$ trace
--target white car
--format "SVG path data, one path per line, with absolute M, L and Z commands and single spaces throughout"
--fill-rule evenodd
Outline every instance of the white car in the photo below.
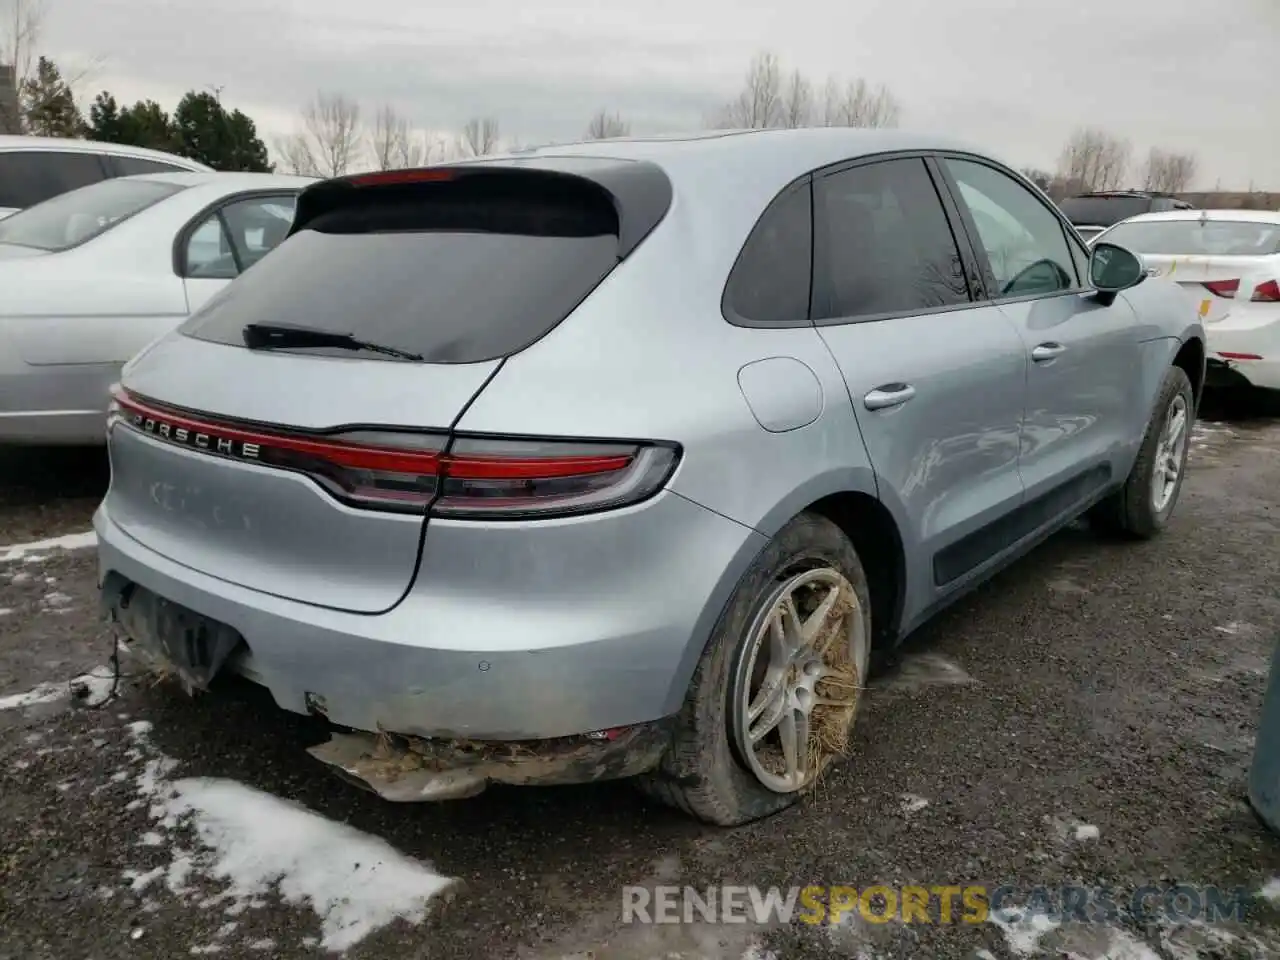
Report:
M 1107 229 L 1094 240 L 1116 243 L 1141 254 L 1151 273 L 1171 277 L 1194 299 L 1207 332 L 1208 385 L 1247 385 L 1268 390 L 1280 390 L 1280 212 L 1245 210 L 1182 210 L 1138 215 Z
M 191 159 L 155 150 L 128 145 L 66 138 L 53 138 L 24 135 L 1 135 L 0 140 L 0 219 L 62 193 L 111 178 L 152 173 L 177 172 L 212 172 L 212 168 Z
M 111 179 L 59 195 L 0 221 L 0 439 L 0 443 L 104 444 L 108 392 L 124 363 L 158 337 L 168 332 L 281 242 L 291 226 L 297 193 L 313 179 L 269 174 L 212 172 L 146 175 Z

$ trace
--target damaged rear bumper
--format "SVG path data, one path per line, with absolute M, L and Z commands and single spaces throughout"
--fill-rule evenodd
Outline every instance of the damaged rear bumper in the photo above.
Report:
M 571 523 L 512 525 L 433 521 L 417 578 L 402 602 L 382 614 L 356 613 L 304 603 L 228 582 L 182 565 L 135 539 L 112 519 L 110 495 L 94 517 L 104 604 L 113 611 L 130 588 L 136 621 L 113 612 L 130 638 L 184 667 L 189 686 L 199 688 L 219 671 L 240 673 L 269 691 L 278 706 L 295 713 L 324 715 L 334 726 L 372 733 L 384 731 L 430 740 L 543 741 L 651 723 L 680 711 L 697 658 L 732 588 L 767 540 L 761 535 L 674 494 L 661 494 L 641 510 L 609 517 L 616 549 Z M 144 591 L 196 617 L 152 615 L 139 600 Z M 156 635 L 194 627 L 208 638 L 203 653 L 180 638 Z
M 626 778 L 653 770 L 669 740 L 670 722 L 666 720 L 591 737 L 569 737 L 553 740 L 504 743 L 410 738 L 385 734 L 335 733 L 328 742 L 307 750 L 343 779 L 393 802 L 421 802 L 460 799 L 476 795 L 492 783 L 523 786 L 567 785 Z

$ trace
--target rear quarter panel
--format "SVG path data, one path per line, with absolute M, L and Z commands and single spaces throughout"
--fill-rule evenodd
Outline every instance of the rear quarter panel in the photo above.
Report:
M 1139 440 L 1144 433 L 1166 373 L 1183 344 L 1192 339 L 1197 339 L 1203 344 L 1205 340 L 1205 331 L 1198 318 L 1196 306 L 1174 282 L 1167 278 L 1150 278 L 1120 294 L 1136 314 L 1141 352 L 1141 369 L 1139 373 L 1147 402 L 1141 410 L 1135 412 L 1134 431 Z

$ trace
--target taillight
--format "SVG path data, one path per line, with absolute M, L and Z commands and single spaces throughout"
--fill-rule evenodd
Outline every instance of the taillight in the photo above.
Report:
M 674 446 L 665 444 L 456 437 L 451 444 L 445 434 L 364 430 L 308 435 L 237 426 L 169 411 L 117 389 L 113 393 L 110 427 L 122 422 L 159 440 L 215 456 L 303 473 L 339 500 L 356 507 L 414 513 L 430 511 L 433 516 L 485 519 L 541 518 L 573 515 L 639 503 L 660 489 L 671 475 L 680 454 Z
M 1239 285 L 1239 279 L 1224 280 L 1204 282 L 1203 286 L 1217 296 L 1225 298 L 1235 298 Z
M 1258 302 L 1280 302 L 1280 283 L 1276 280 L 1271 280 L 1257 285 L 1251 297 L 1251 301 Z

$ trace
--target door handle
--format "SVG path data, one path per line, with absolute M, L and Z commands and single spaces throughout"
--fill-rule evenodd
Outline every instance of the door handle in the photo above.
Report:
M 1066 347 L 1056 342 L 1048 342 L 1037 345 L 1032 351 L 1031 355 L 1034 362 L 1045 362 L 1054 359 L 1066 351 Z
M 903 383 L 895 383 L 881 386 L 867 393 L 864 397 L 864 404 L 868 410 L 876 410 L 899 406 L 912 398 L 915 394 L 915 389 L 911 385 Z

